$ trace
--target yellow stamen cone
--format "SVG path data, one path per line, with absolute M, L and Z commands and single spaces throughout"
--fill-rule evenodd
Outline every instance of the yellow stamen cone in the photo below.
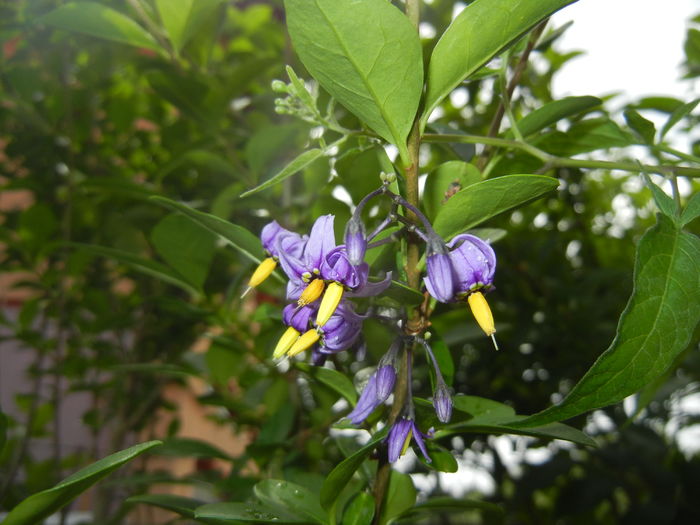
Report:
M 268 257 L 261 262 L 256 269 L 250 279 L 248 285 L 249 288 L 245 291 L 243 295 L 248 292 L 250 288 L 256 287 L 262 283 L 266 279 L 267 279 L 277 266 L 277 262 L 273 257 Z
M 320 297 L 323 292 L 325 285 L 324 281 L 321 279 L 314 279 L 308 284 L 302 293 L 298 300 L 298 306 L 301 307 L 309 304 L 314 302 Z
M 273 358 L 277 359 L 283 356 L 292 346 L 300 337 L 300 333 L 294 328 L 289 326 L 278 342 L 273 353 Z
M 468 302 L 471 310 L 477 322 L 486 335 L 492 338 L 497 349 L 498 349 L 493 336 L 496 331 L 493 316 L 489 306 L 484 296 L 481 292 L 477 291 L 468 296 Z
M 342 284 L 335 282 L 331 282 L 328 286 L 321 302 L 318 313 L 316 317 L 316 324 L 319 328 L 325 325 L 335 311 L 342 297 L 344 290 L 344 288 Z
M 400 456 L 403 456 L 406 452 L 409 447 L 411 441 L 413 429 L 410 429 L 407 435 L 401 451 Z
M 288 356 L 292 357 L 308 349 L 319 340 L 320 334 L 314 329 L 310 329 L 302 335 L 296 341 L 288 351 Z

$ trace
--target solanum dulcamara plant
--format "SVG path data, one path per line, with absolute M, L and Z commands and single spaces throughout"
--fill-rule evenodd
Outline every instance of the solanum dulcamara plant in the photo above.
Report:
M 364 258 L 367 249 L 398 242 L 403 235 L 414 235 L 425 244 L 426 271 L 423 280 L 426 291 L 434 300 L 444 303 L 467 302 L 480 327 L 496 344 L 494 319 L 484 294 L 492 289 L 496 263 L 495 252 L 487 242 L 471 234 L 456 235 L 448 244 L 436 233 L 423 213 L 389 188 L 395 178 L 382 174 L 383 185 L 361 200 L 345 227 L 344 244 L 336 245 L 333 214 L 318 217 L 307 236 L 292 232 L 273 221 L 264 227 L 261 234 L 262 245 L 267 255 L 254 272 L 244 293 L 261 284 L 279 265 L 287 277 L 286 299 L 290 302 L 284 309 L 283 320 L 287 328 L 274 349 L 273 359 L 290 358 L 309 350 L 314 365 L 322 366 L 330 355 L 343 351 L 352 351 L 361 359 L 363 354 L 362 322 L 369 317 L 376 317 L 396 333 L 395 339 L 378 363 L 375 373 L 370 376 L 355 407 L 347 416 L 355 425 L 361 424 L 380 405 L 386 402 L 396 387 L 398 355 L 408 346 L 418 343 L 425 351 L 436 377 L 432 401 L 439 422 L 449 423 L 452 412 L 451 394 L 425 334 L 404 329 L 408 322 L 408 309 L 383 309 L 369 302 L 361 312 L 352 298 L 380 296 L 391 285 L 391 272 L 369 267 Z M 431 461 L 423 441 L 433 430 L 422 431 L 416 426 L 409 370 L 398 418 L 392 422 L 388 437 L 388 460 L 394 462 L 404 453 L 413 438 L 428 462 Z M 362 219 L 362 211 L 373 198 L 387 198 L 392 202 L 391 210 L 375 229 L 368 231 Z M 414 213 L 421 223 L 416 225 L 399 212 L 399 206 Z M 400 228 L 381 240 L 376 239 L 389 226 L 400 225 Z M 372 273 L 381 275 L 375 280 L 369 280 Z

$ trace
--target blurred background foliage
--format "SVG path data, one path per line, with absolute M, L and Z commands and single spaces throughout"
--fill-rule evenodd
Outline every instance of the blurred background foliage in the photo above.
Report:
M 89 505 L 95 523 L 122 523 L 135 506 L 122 503 L 127 495 L 175 486 L 202 500 L 245 500 L 260 479 L 284 478 L 317 492 L 325 474 L 356 446 L 349 437 L 328 430 L 342 414 L 336 393 L 300 368 L 280 369 L 269 360 L 281 331 L 282 285 L 273 281 L 243 300 L 238 297 L 253 265 L 207 233 L 148 198 L 159 194 L 231 221 L 255 233 L 271 219 L 303 232 L 319 214 L 335 213 L 338 239 L 353 203 L 379 185 L 379 173 L 392 165 L 384 150 L 367 137 L 355 136 L 282 183 L 244 199 L 238 195 L 269 178 L 309 145 L 335 141 L 331 132 L 321 138 L 310 123 L 276 113 L 272 79 L 287 79 L 285 63 L 307 78 L 286 37 L 282 1 L 206 1 L 177 36 L 166 26 L 157 1 L 125 0 L 99 2 L 131 18 L 154 37 L 153 47 L 123 44 L 58 28 L 41 18 L 65 2 L 54 0 L 4 0 L 0 2 L 0 190 L 0 260 L 7 294 L 20 299 L 3 305 L 1 343 L 32 357 L 8 417 L 0 462 L 0 509 L 9 510 L 29 494 L 49 487 L 87 460 L 149 438 L 167 438 L 157 455 L 197 458 L 196 469 L 182 476 L 145 460 L 97 488 Z M 637 175 L 561 168 L 554 173 L 562 182 L 556 195 L 491 221 L 500 266 L 492 299 L 502 351 L 495 353 L 464 310 L 440 306 L 432 319 L 435 344 L 450 351 L 456 392 L 487 397 L 514 406 L 519 413 L 533 413 L 562 398 L 613 338 L 617 319 L 631 291 L 635 241 L 655 220 L 649 193 Z M 696 495 L 700 480 L 698 448 L 683 452 L 677 434 L 697 424 L 697 417 L 682 411 L 682 399 L 697 391 L 700 371 L 696 339 L 673 373 L 625 405 L 611 407 L 571 422 L 599 438 L 600 449 L 567 447 L 530 438 L 471 436 L 441 441 L 460 459 L 462 481 L 409 459 L 401 468 L 420 475 L 422 496 L 466 492 L 504 507 L 506 523 L 696 523 L 700 518 Z M 541 137 L 541 149 L 569 154 L 628 145 L 635 129 L 604 99 Z M 445 101 L 430 126 L 441 131 L 486 135 L 498 105 L 497 69 L 487 70 Z M 552 100 L 551 79 L 577 52 L 559 48 L 557 38 L 565 28 L 547 28 L 511 100 L 517 118 Z M 242 449 L 235 457 L 215 444 L 183 437 L 177 407 L 164 393 L 171 385 L 183 386 Z M 474 146 L 433 144 L 421 151 L 424 173 L 471 176 L 476 152 Z M 351 375 L 375 364 L 390 343 L 390 334 L 368 322 L 366 360 L 357 363 L 352 355 L 338 355 L 335 366 Z M 492 174 L 537 172 L 541 164 L 522 153 L 497 154 L 486 168 Z M 665 117 L 686 101 L 651 96 L 628 104 L 645 115 Z M 454 1 L 436 0 L 424 8 L 423 19 L 440 34 L 451 20 Z M 700 32 L 692 26 L 687 35 L 686 77 L 700 76 Z M 89 437 L 80 447 L 66 447 L 61 435 L 67 423 L 84 425 Z M 86 409 L 67 421 L 62 406 L 78 391 L 90 399 Z M 440 523 L 490 522 L 474 511 L 440 515 Z M 429 372 L 418 367 L 415 393 L 429 396 Z M 336 106 L 335 114 L 342 127 L 360 129 L 356 118 Z M 634 159 L 635 150 L 597 151 L 597 158 Z M 691 114 L 674 131 L 686 138 L 699 119 Z M 593 120 L 605 130 L 599 134 L 583 133 Z M 418 516 L 406 522 L 438 523 L 434 518 Z M 490 482 L 473 484 L 477 471 Z M 435 40 L 422 40 L 427 55 Z M 424 207 L 439 205 L 439 193 Z M 329 98 L 321 92 L 320 108 Z

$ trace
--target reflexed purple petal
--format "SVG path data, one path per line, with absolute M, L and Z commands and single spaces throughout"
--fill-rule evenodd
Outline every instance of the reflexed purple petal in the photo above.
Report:
M 442 384 L 436 388 L 433 399 L 433 403 L 438 419 L 443 423 L 447 423 L 451 420 L 452 408 L 453 406 L 451 397 L 447 389 L 446 385 Z
M 380 367 L 375 373 L 377 376 L 377 397 L 380 402 L 384 402 L 389 397 L 393 391 L 396 379 L 396 372 L 393 365 L 385 365 Z
M 315 315 L 315 308 L 308 306 L 304 306 L 300 308 L 295 304 L 288 304 L 283 311 L 283 321 L 287 326 L 291 326 L 301 333 L 306 332 L 309 328 L 309 321 L 312 316 Z
M 365 279 L 364 280 L 364 284 L 358 288 L 345 293 L 347 297 L 366 297 L 375 296 L 386 290 L 391 285 L 392 273 L 390 270 L 381 281 L 375 282 L 371 282 Z M 359 268 L 363 266 L 367 266 L 365 262 Z
M 314 366 L 322 366 L 325 364 L 327 357 L 326 355 L 319 351 L 319 347 L 317 345 L 313 347 L 311 355 L 311 361 Z
M 269 253 L 276 256 L 274 245 L 278 234 L 283 231 L 287 231 L 278 224 L 276 220 L 269 223 L 262 229 L 260 237 L 261 239 L 263 248 Z
M 322 329 L 323 333 L 322 344 L 324 348 L 322 351 L 328 351 L 333 353 L 348 349 L 355 343 L 361 334 L 361 327 L 364 317 L 357 314 L 354 310 L 352 303 L 346 301 L 342 301 L 331 316 Z
M 388 439 L 388 459 L 391 463 L 397 461 L 400 456 L 409 433 L 413 427 L 413 421 L 402 418 L 393 425 L 389 432 Z
M 367 242 L 365 228 L 361 220 L 358 220 L 351 218 L 346 225 L 344 240 L 349 260 L 352 265 L 356 266 L 362 263 L 367 249 Z
M 357 425 L 361 423 L 371 414 L 373 410 L 381 404 L 377 399 L 376 390 L 377 392 L 376 377 L 374 373 L 370 378 L 362 392 L 355 408 L 346 416 L 351 420 L 353 424 Z
M 450 255 L 446 253 L 433 253 L 427 257 L 427 275 L 425 279 L 425 283 L 428 290 L 431 295 L 441 302 L 448 302 L 452 300 L 454 296 L 454 289 L 453 266 L 450 259 Z
M 352 265 L 348 258 L 345 246 L 342 245 L 337 247 L 327 254 L 321 267 L 321 275 L 324 279 L 335 281 L 341 283 L 352 290 L 363 287 L 366 282 L 369 270 L 367 263 L 362 263 L 357 266 Z
M 312 273 L 314 269 L 321 269 L 321 264 L 327 253 L 335 248 L 334 219 L 334 215 L 324 215 L 317 218 L 313 226 L 304 250 L 304 261 L 308 269 Z
M 300 259 L 296 257 L 291 253 L 280 251 L 278 256 L 280 265 L 289 279 L 295 281 L 301 281 L 303 274 L 308 271 L 305 263 Z
M 429 463 L 433 462 L 432 461 L 428 454 L 423 438 L 427 436 L 419 431 L 417 427 L 414 422 L 411 422 L 413 426 L 413 438 L 418 446 L 425 459 Z
M 290 280 L 287 284 L 286 299 L 290 301 L 297 301 L 301 295 L 303 291 L 307 286 L 307 284 L 300 280 Z

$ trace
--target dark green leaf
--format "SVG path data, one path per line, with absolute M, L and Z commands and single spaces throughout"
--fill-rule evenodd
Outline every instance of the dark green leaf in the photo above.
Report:
M 615 147 L 624 147 L 634 144 L 634 138 L 628 133 L 623 130 L 614 122 L 606 117 L 586 119 L 576 122 L 565 132 L 557 131 L 543 135 L 533 142 L 536 146 L 552 154 L 560 156 L 571 156 L 601 149 L 607 149 Z
M 492 503 L 477 500 L 457 499 L 446 497 L 434 498 L 417 505 L 400 516 L 403 520 L 408 517 L 429 516 L 433 516 L 439 512 L 448 512 L 471 511 L 477 510 L 493 516 L 498 515 L 502 515 L 504 512 L 502 508 Z M 489 519 L 484 523 L 493 523 Z
M 652 182 L 650 178 L 646 175 L 644 175 L 645 182 L 652 192 L 653 198 L 658 208 L 661 212 L 675 222 L 679 215 L 680 211 L 674 199 L 666 194 L 662 189 Z
M 226 460 L 231 460 L 231 456 L 217 447 L 205 441 L 189 438 L 170 438 L 163 441 L 162 446 L 155 452 L 159 455 L 180 457 L 181 456 L 200 458 L 216 458 Z
M 700 238 L 680 230 L 665 215 L 657 215 L 659 223 L 645 233 L 638 244 L 633 293 L 619 321 L 616 337 L 611 345 L 598 359 L 560 405 L 552 407 L 516 423 L 520 427 L 533 426 L 566 419 L 591 410 L 618 402 L 637 391 L 666 371 L 677 355 L 687 347 L 700 318 Z
M 25 499 L 11 510 L 4 520 L 2 525 L 34 525 L 41 522 L 45 518 L 66 505 L 97 482 L 115 470 L 139 455 L 160 444 L 160 441 L 148 441 L 134 446 L 108 456 L 78 471 L 51 488 L 32 495 Z
M 387 432 L 386 427 L 373 436 L 369 442 L 350 456 L 345 459 L 334 468 L 327 476 L 322 487 L 320 495 L 320 500 L 321 506 L 325 509 L 329 509 L 339 496 L 341 492 L 350 480 L 355 472 L 375 448 L 379 442 L 383 440 Z
M 115 10 L 96 2 L 84 2 L 69 2 L 38 18 L 36 22 L 46 24 L 63 29 L 82 33 L 108 40 L 145 48 L 160 52 L 160 48 L 153 37 L 144 29 L 131 19 Z
M 179 52 L 200 26 L 206 19 L 209 14 L 221 4 L 223 0 L 156 0 L 156 4 L 162 22 L 168 34 L 170 40 L 175 50 Z
M 201 501 L 194 499 L 172 494 L 143 494 L 130 497 L 125 501 L 128 503 L 141 503 L 154 506 L 174 512 L 188 519 L 193 519 L 195 509 L 203 504 Z
M 453 403 L 454 409 L 467 413 L 474 417 L 500 419 L 515 416 L 515 411 L 512 407 L 496 401 L 476 396 L 457 395 L 453 397 Z
M 425 443 L 431 460 L 429 463 L 420 453 L 417 457 L 428 468 L 441 472 L 453 473 L 457 471 L 459 466 L 453 454 L 448 450 L 430 440 Z
M 357 393 L 351 380 L 345 375 L 335 370 L 322 367 L 311 366 L 305 363 L 297 363 L 296 366 L 316 380 L 324 384 L 339 394 L 354 406 L 357 401 Z
M 561 120 L 581 113 L 602 104 L 602 100 L 596 97 L 590 96 L 572 96 L 548 103 L 526 115 L 517 122 L 518 129 L 523 136 L 526 137 L 552 125 Z
M 682 212 L 680 222 L 683 227 L 688 224 L 699 216 L 700 216 L 700 193 L 695 193 L 689 200 L 686 205 Z
M 421 130 L 425 127 L 428 118 L 432 112 L 447 95 L 465 79 L 482 67 L 494 56 L 542 20 L 575 0 L 540 0 L 536 2 L 529 0 L 477 0 L 466 7 L 453 21 L 443 34 L 432 52 L 428 72 L 425 110 L 421 118 Z
M 442 164 L 429 173 L 426 179 L 423 195 L 423 205 L 429 218 L 434 218 L 443 203 L 447 201 L 452 194 L 482 180 L 481 172 L 473 165 L 462 161 L 455 160 L 446 162 Z
M 424 298 L 422 294 L 416 290 L 400 282 L 392 280 L 390 286 L 385 292 L 386 295 L 406 305 L 411 305 L 420 304 Z
M 253 194 L 270 187 L 297 173 L 305 168 L 324 155 L 324 151 L 320 149 L 312 149 L 303 153 L 297 157 L 288 164 L 280 171 L 269 179 L 252 189 L 246 191 L 239 196 L 242 198 Z
M 416 495 L 416 491 L 410 476 L 392 469 L 390 477 L 384 504 L 382 508 L 380 523 L 385 524 L 389 523 L 415 505 Z
M 418 33 L 401 11 L 385 0 L 285 0 L 288 28 L 294 46 L 301 60 L 309 71 L 329 93 L 381 136 L 398 147 L 403 157 L 406 157 L 406 138 L 414 120 L 422 90 L 423 79 L 422 54 Z
M 667 132 L 671 129 L 683 118 L 693 111 L 700 101 L 700 99 L 696 99 L 692 101 L 684 104 L 674 109 L 666 123 L 663 126 L 660 132 L 660 139 L 663 139 Z
M 73 246 L 79 247 L 95 254 L 115 260 L 132 268 L 140 272 L 157 278 L 163 281 L 179 287 L 188 292 L 194 296 L 198 296 L 200 292 L 178 274 L 166 266 L 153 260 L 145 258 L 133 253 L 121 250 L 101 246 L 80 244 L 74 243 Z
M 267 507 L 258 504 L 237 502 L 231 502 L 229 503 L 216 503 L 203 505 L 195 510 L 195 519 L 200 520 L 204 520 L 208 523 L 224 524 L 273 523 L 281 525 L 303 523 L 309 522 L 278 513 Z
M 153 197 L 153 201 L 168 208 L 180 212 L 191 220 L 207 230 L 218 235 L 253 262 L 258 263 L 262 260 L 264 256 L 260 240 L 246 229 L 242 227 L 210 214 L 196 210 L 190 207 L 163 197 Z
M 353 498 L 346 508 L 342 520 L 342 525 L 371 525 L 375 510 L 375 502 L 373 496 L 366 492 L 360 492 Z
M 268 479 L 262 481 L 255 485 L 254 492 L 257 498 L 266 506 L 282 513 L 287 512 L 302 519 L 318 523 L 327 523 L 327 513 L 320 507 L 318 496 L 302 486 L 287 481 Z
M 543 196 L 555 190 L 558 186 L 558 180 L 551 177 L 536 175 L 508 175 L 484 181 L 474 184 L 460 191 L 450 198 L 440 209 L 434 222 L 435 232 L 447 239 L 472 228 L 498 214 L 526 204 Z
M 197 289 L 201 290 L 207 275 L 211 261 L 214 256 L 216 236 L 205 230 L 190 219 L 180 214 L 173 214 L 166 217 L 156 225 L 151 233 L 151 239 L 156 250 L 163 259 Z
M 654 143 L 654 138 L 656 133 L 656 129 L 654 123 L 645 118 L 634 109 L 628 108 L 623 113 L 628 126 L 639 135 L 646 144 L 651 145 Z

